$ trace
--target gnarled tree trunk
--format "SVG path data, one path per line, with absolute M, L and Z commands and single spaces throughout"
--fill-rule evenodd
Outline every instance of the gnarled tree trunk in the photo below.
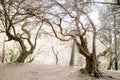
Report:
M 85 68 L 84 68 L 80 70 L 82 73 L 91 74 L 89 75 L 93 76 L 98 78 L 103 76 L 102 75 L 99 70 L 98 67 L 97 59 L 95 62 L 92 57 L 93 57 L 91 53 L 91 58 L 86 58 L 86 63 Z
M 96 78 L 102 77 L 102 76 L 98 68 L 98 64 L 97 61 L 98 63 L 95 53 L 90 53 L 87 47 L 87 42 L 86 37 L 85 39 L 83 35 L 80 36 L 81 43 L 78 43 L 76 39 L 76 44 L 78 48 L 80 55 L 81 53 L 84 57 L 85 55 L 86 61 L 86 63 L 85 68 L 84 68 L 80 70 L 82 73 L 86 73 L 92 75 L 90 76 L 98 77 Z M 94 51 L 93 50 L 93 52 L 94 52 Z
M 24 53 L 20 54 L 20 55 L 15 62 L 22 63 L 24 63 L 25 60 L 30 54 L 28 52 Z
M 93 62 L 92 58 L 90 59 L 86 58 L 86 62 L 85 69 L 87 72 L 91 74 L 92 72 L 92 68 L 93 70 L 92 65 L 93 67 Z

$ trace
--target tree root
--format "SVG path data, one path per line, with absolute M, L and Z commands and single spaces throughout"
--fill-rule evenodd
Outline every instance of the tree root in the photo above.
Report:
M 99 78 L 103 77 L 102 73 L 98 70 L 94 70 L 91 74 L 91 76 L 98 78 Z
M 95 72 L 88 72 L 85 68 L 81 68 L 83 69 L 80 69 L 80 72 L 83 74 L 87 74 L 91 76 L 96 78 L 100 78 L 103 77 L 102 73 L 98 70 L 93 71 Z

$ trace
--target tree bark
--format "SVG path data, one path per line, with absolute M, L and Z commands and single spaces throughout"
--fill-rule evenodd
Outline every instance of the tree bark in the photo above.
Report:
M 101 77 L 102 77 L 102 76 L 98 68 L 98 63 L 96 55 L 96 37 L 97 35 L 95 26 L 93 26 L 93 32 L 94 30 L 93 34 L 93 38 L 92 49 L 93 47 L 92 52 L 92 63 L 93 63 L 92 67 L 92 71 L 91 75 L 98 78 Z
M 111 70 L 113 65 L 112 55 L 112 51 L 111 51 L 109 64 L 107 70 Z
M 86 58 L 86 64 L 84 70 L 85 68 L 84 72 L 85 71 L 84 73 L 87 73 L 91 75 L 91 76 L 98 77 L 96 78 L 102 77 L 102 75 L 99 70 L 98 68 L 98 64 L 96 63 L 94 63 L 92 56 L 91 54 L 91 60 L 90 58 Z
M 25 60 L 29 55 L 27 52 L 25 53 L 20 54 L 20 55 L 15 62 L 18 63 L 24 63 Z
M 93 60 L 91 58 L 91 60 L 87 58 L 86 59 L 86 63 L 85 68 L 87 72 L 91 74 L 92 73 L 93 65 Z
M 74 60 L 75 48 L 75 41 L 73 39 L 72 49 L 71 54 L 70 61 L 69 65 L 72 66 L 74 65 Z
M 111 70 L 113 65 L 113 62 L 111 61 L 110 60 L 109 65 L 107 69 L 107 70 Z
M 114 39 L 115 49 L 115 59 L 114 66 L 115 70 L 118 70 L 118 65 L 117 52 L 117 29 L 116 22 L 114 22 L 114 26 L 115 28 L 114 33 L 115 31 L 114 35 Z
M 55 52 L 54 47 L 52 47 L 52 50 L 56 60 L 55 64 L 58 65 L 58 60 L 59 62 L 58 56 L 58 52 Z
M 15 62 L 22 63 L 24 63 L 26 58 L 31 54 L 32 54 L 35 48 L 35 46 L 32 46 L 30 50 L 29 51 L 25 50 L 26 51 L 21 50 L 23 51 L 20 55 Z
M 5 61 L 5 40 L 3 43 L 3 50 L 2 55 L 2 59 L 1 63 L 4 63 Z
M 93 52 L 95 53 L 90 53 L 87 47 L 87 45 L 86 40 L 87 42 L 86 37 L 85 39 L 82 35 L 81 37 L 80 41 L 81 39 L 81 44 L 80 44 L 76 42 L 76 44 L 79 50 L 79 53 L 83 55 L 86 59 L 86 63 L 85 68 L 80 70 L 82 73 L 86 73 L 92 75 L 90 76 L 98 77 L 96 78 L 102 77 L 102 76 L 98 68 L 98 65 L 96 55 L 95 49 L 93 49 Z M 93 42 L 94 45 L 93 48 L 95 47 L 95 43 Z M 81 47 L 81 45 L 82 45 L 82 46 Z
M 116 56 L 114 64 L 115 66 L 115 70 L 118 70 L 118 60 Z

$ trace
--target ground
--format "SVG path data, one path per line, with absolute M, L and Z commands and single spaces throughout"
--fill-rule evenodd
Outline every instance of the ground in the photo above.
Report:
M 51 65 L 47 66 L 38 64 L 29 64 L 23 63 L 25 64 L 11 63 L 13 64 L 9 63 L 11 64 L 0 64 L 0 80 L 120 80 L 120 72 L 118 71 L 103 71 L 104 75 L 108 76 L 106 77 L 98 79 L 94 78 L 93 78 L 88 75 L 86 75 L 80 74 L 79 69 L 80 68 L 65 66 L 49 66 Z

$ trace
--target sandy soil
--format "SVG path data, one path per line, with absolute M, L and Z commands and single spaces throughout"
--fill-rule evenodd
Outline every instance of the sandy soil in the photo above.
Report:
M 48 66 L 37 64 L 0 64 L 0 80 L 120 80 L 120 72 L 116 71 L 118 72 L 114 71 L 104 71 L 104 74 L 110 76 L 114 77 L 115 78 L 106 77 L 98 79 L 90 77 L 91 76 L 81 74 L 79 73 L 79 69 L 77 68 L 66 66 Z

